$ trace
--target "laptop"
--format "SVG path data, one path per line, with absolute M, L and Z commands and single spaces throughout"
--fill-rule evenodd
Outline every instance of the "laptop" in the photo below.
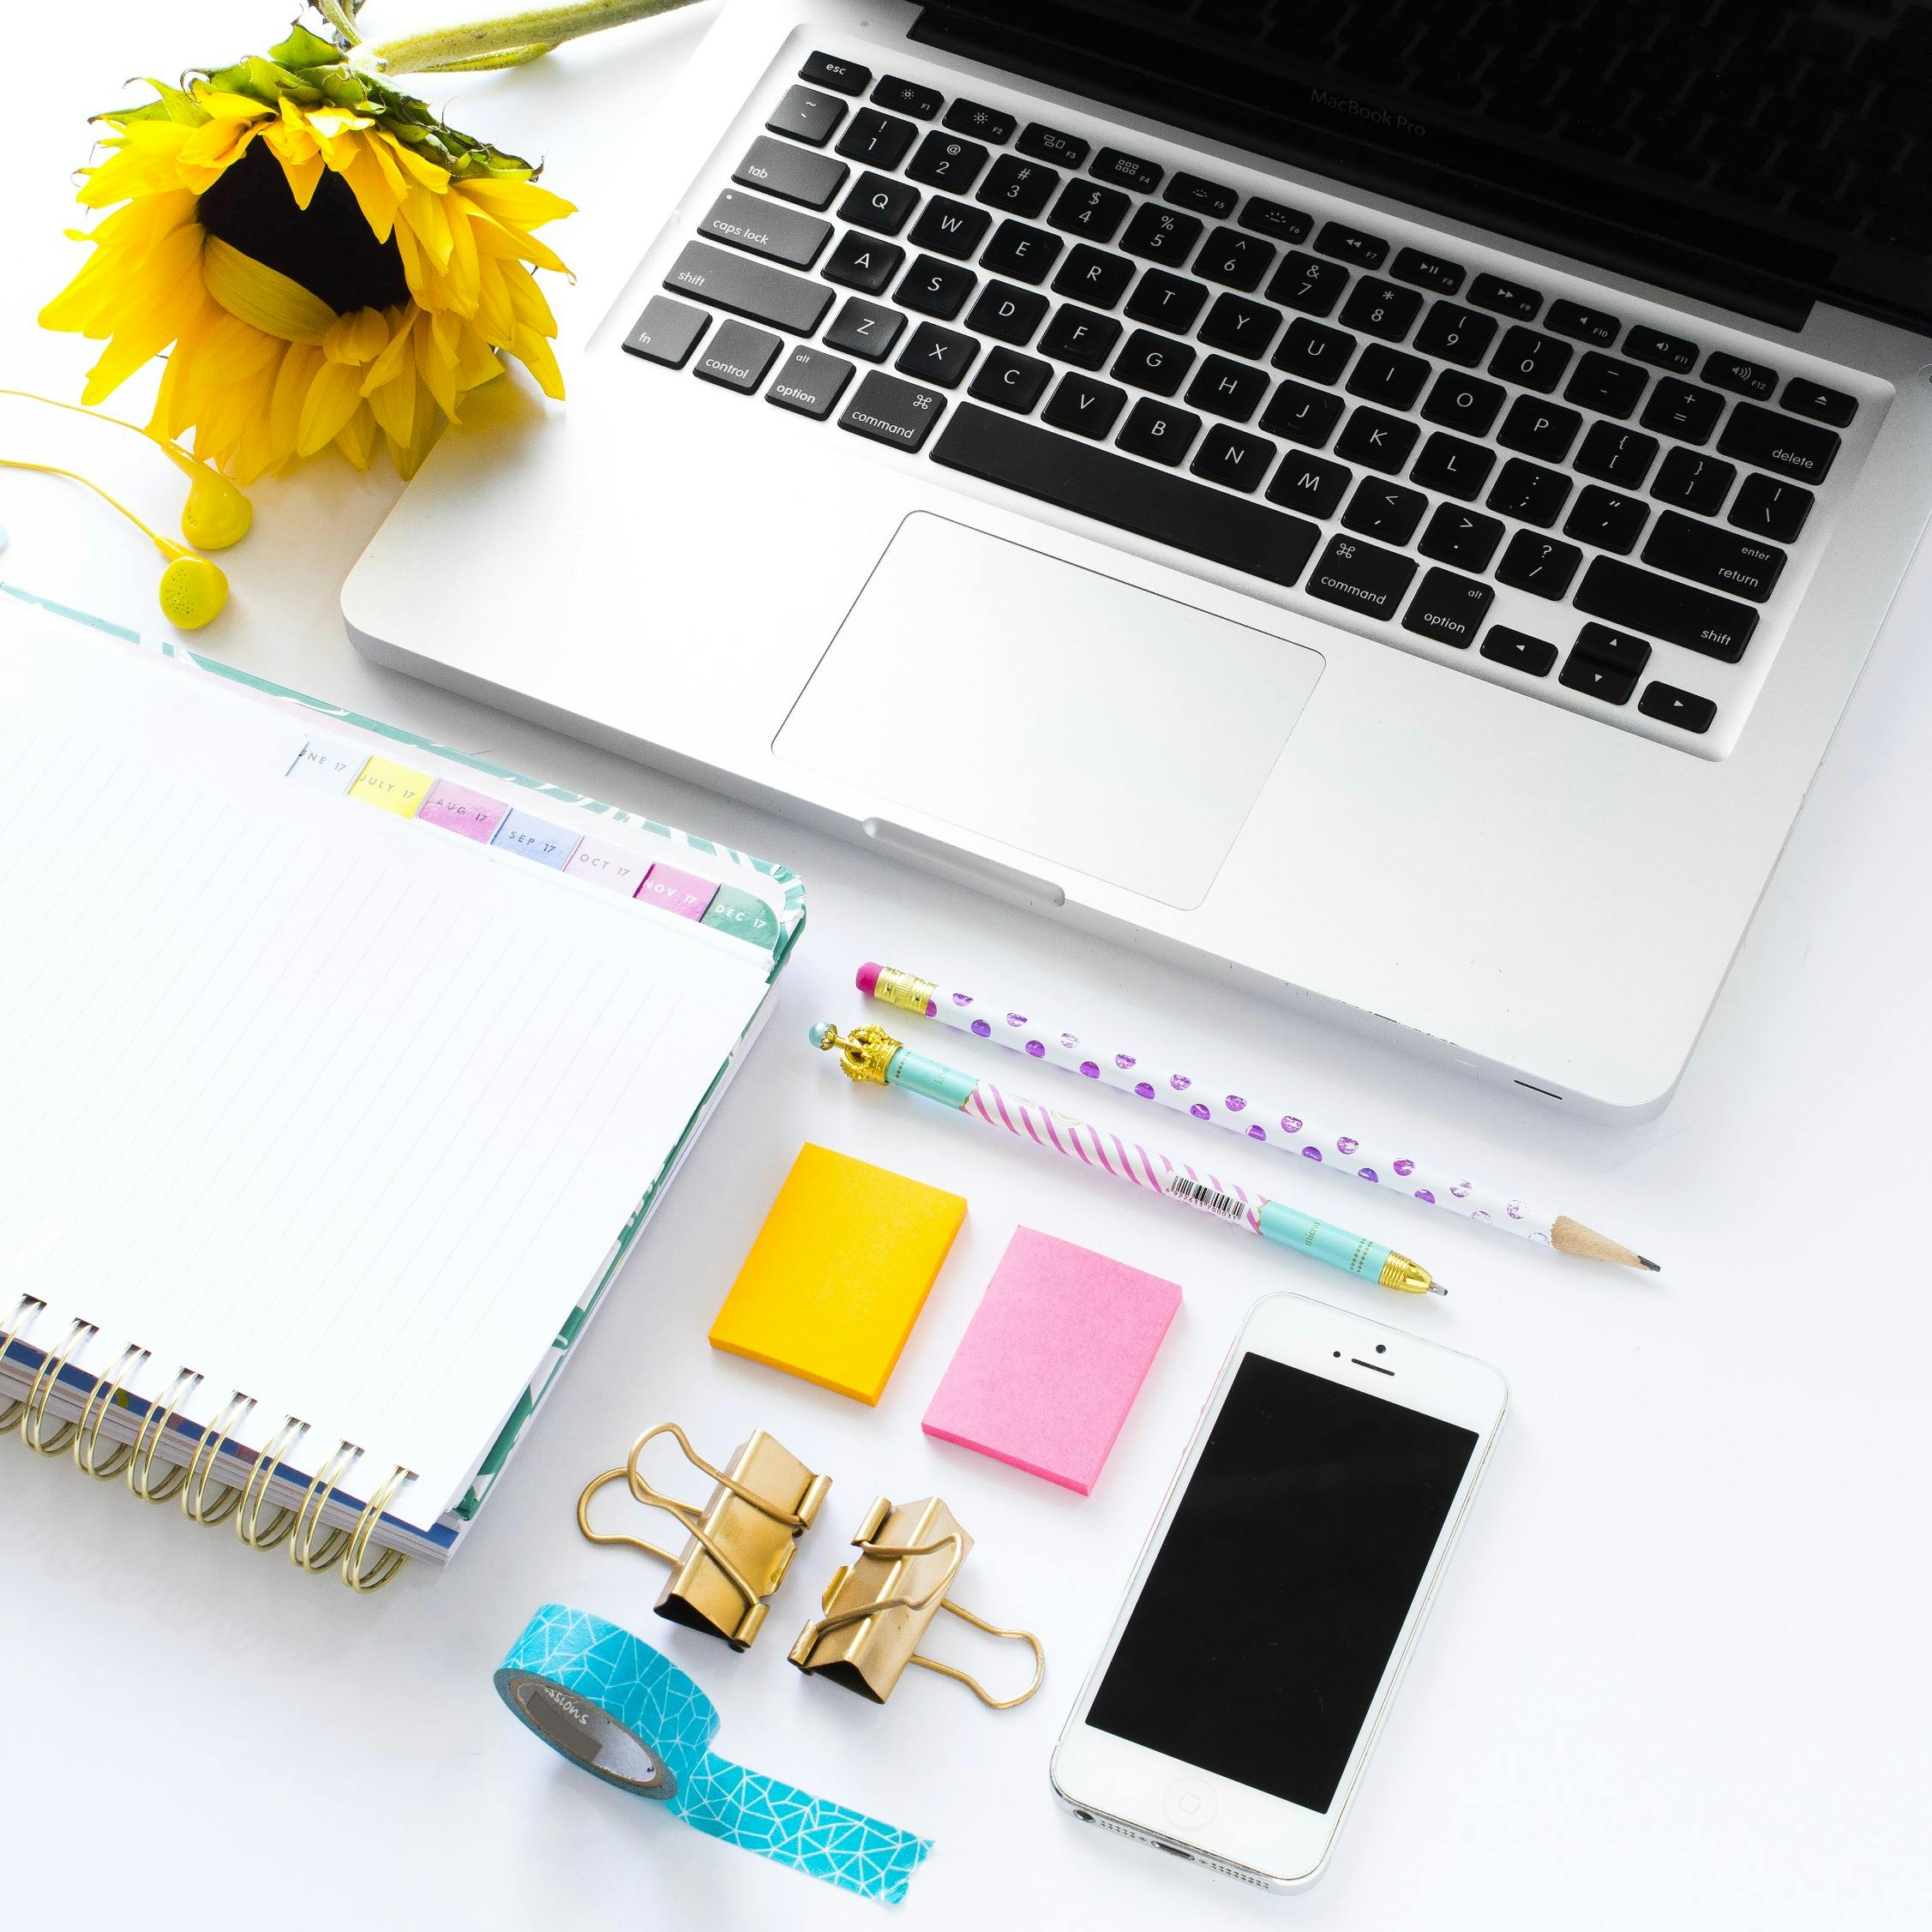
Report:
M 1677 1082 L 1932 509 L 1932 4 L 1926 0 L 732 0 L 657 124 L 635 129 L 637 269 L 548 407 L 510 381 L 479 392 L 377 534 L 342 592 L 351 634 L 374 657 L 1065 921 L 1384 1037 L 1569 1112 L 1630 1120 L 1661 1108 Z

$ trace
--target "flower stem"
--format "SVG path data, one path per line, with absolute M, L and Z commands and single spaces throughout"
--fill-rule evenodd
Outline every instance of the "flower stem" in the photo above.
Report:
M 502 64 L 519 64 L 537 56 L 529 50 L 546 50 L 564 41 L 691 4 L 693 0 L 565 0 L 565 3 L 530 7 L 490 20 L 431 29 L 383 40 L 365 40 L 351 49 L 350 63 L 362 72 L 392 76 L 430 71 L 473 70 L 497 63 L 499 57 L 515 56 Z

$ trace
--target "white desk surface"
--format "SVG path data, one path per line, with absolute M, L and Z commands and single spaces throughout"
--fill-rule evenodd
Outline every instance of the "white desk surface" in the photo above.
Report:
M 328 459 L 257 491 L 255 532 L 226 556 L 235 603 L 197 645 L 283 681 L 793 863 L 809 882 L 811 922 L 772 1023 L 455 1567 L 364 1601 L 9 1443 L 0 1444 L 0 1827 L 8 1923 L 51 1926 L 99 1909 L 147 1923 L 599 1928 L 871 1924 L 873 1906 L 704 1839 L 567 1767 L 508 1719 L 489 1677 L 535 1605 L 561 1599 L 623 1621 L 686 1664 L 721 1703 L 726 1752 L 936 1839 L 902 1913 L 909 1927 L 1043 1923 L 1460 1929 L 1923 1925 L 1932 1871 L 1926 1396 L 1932 1305 L 1923 1226 L 1932 1039 L 1925 832 L 1932 805 L 1932 555 L 1922 552 L 1674 1106 L 1646 1129 L 1601 1131 L 1375 1053 L 1200 982 L 370 666 L 345 640 L 335 588 L 398 489 Z M 1511 1379 L 1514 1413 L 1328 1878 L 1294 1901 L 1250 1892 L 1079 1826 L 1049 1797 L 1047 1752 L 1241 1311 L 1275 1287 L 1335 1297 L 1496 1361 Z M 1211 1041 L 1258 1086 L 1353 1104 L 1661 1256 L 1661 1281 L 1595 1272 L 1317 1173 L 1291 1177 L 1301 1199 L 1425 1257 L 1456 1292 L 1420 1308 L 1349 1285 L 903 1101 L 851 1089 L 802 1040 L 814 1017 L 859 1017 L 850 970 L 864 957 L 952 969 L 1146 1040 Z M 1022 1222 L 1094 1245 L 1181 1282 L 1185 1306 L 1090 1500 L 921 1437 L 918 1419 L 1006 1238 Z M 705 1329 L 792 1154 L 809 1137 L 963 1192 L 969 1221 L 876 1413 L 708 1350 Z M 34 311 L 78 262 L 66 175 L 123 75 L 231 58 L 279 35 L 283 9 L 219 0 L 183 10 L 103 1 L 15 9 L 7 36 L 7 273 L 0 289 L 0 380 L 77 395 L 87 345 L 36 330 Z M 578 1538 L 574 1497 L 645 1425 L 672 1417 L 717 1455 L 763 1424 L 837 1481 L 761 1646 L 744 1656 L 651 1617 L 658 1571 Z M 961 1599 L 1043 1635 L 1051 1665 L 1042 1695 L 1005 1715 L 917 1672 L 884 1709 L 798 1675 L 783 1653 L 868 1498 L 939 1490 L 979 1539 Z M 550 162 L 549 180 L 585 210 L 552 235 L 585 278 L 557 306 L 578 329 L 642 242 L 624 222 L 624 131 L 676 77 L 703 11 L 619 33 L 525 73 L 447 84 L 462 123 Z M 154 619 L 153 551 L 69 485 L 0 471 L 1 577 L 146 627 Z M 0 399 L 0 452 L 80 462 L 168 527 L 180 486 L 135 440 Z M 1268 1175 L 1202 1128 L 1202 1151 Z

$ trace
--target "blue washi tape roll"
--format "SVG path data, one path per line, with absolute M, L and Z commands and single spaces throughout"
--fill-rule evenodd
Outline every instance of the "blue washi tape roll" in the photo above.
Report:
M 709 1749 L 720 1725 L 717 1709 L 697 1683 L 664 1655 L 619 1626 L 566 1605 L 550 1603 L 537 1611 L 494 1676 L 496 1689 L 513 1714 L 544 1742 L 581 1767 L 619 1789 L 664 1803 L 669 1812 L 705 1833 L 868 1897 L 896 1904 L 903 1898 L 912 1873 L 931 1850 L 931 1842 L 718 1757 Z

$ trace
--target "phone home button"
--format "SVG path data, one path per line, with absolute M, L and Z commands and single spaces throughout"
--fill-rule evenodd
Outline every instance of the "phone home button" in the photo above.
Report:
M 1208 1787 L 1196 1779 L 1184 1778 L 1173 1782 L 1163 1795 L 1163 1809 L 1171 1824 L 1184 1833 L 1194 1833 L 1209 1824 L 1218 1809 L 1216 1800 Z

